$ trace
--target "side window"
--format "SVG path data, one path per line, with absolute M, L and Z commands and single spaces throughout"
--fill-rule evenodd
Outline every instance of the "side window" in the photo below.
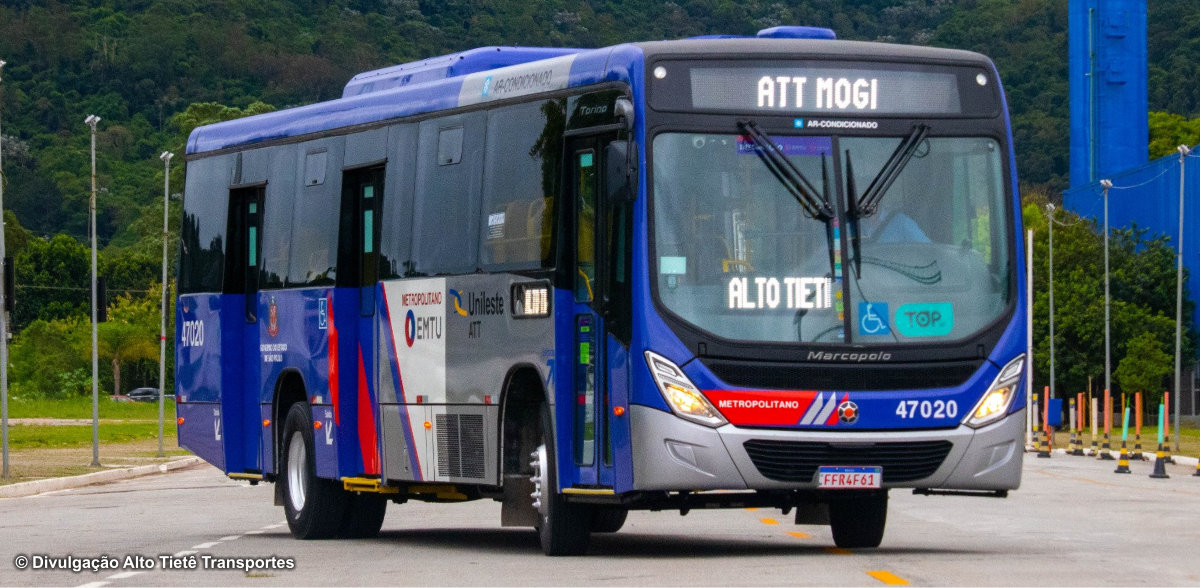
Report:
M 293 211 L 291 252 L 286 283 L 287 287 L 334 285 L 336 279 L 337 257 L 337 237 L 341 190 L 340 183 L 333 179 L 326 181 L 327 168 L 341 169 L 340 146 L 330 141 L 321 145 L 302 148 L 299 153 L 303 183 L 297 190 L 297 196 Z M 336 171 L 330 177 L 337 178 Z
M 490 270 L 532 269 L 552 267 L 554 261 L 551 255 L 555 214 L 555 196 L 559 189 L 562 143 L 565 112 L 565 99 L 500 108 L 489 112 L 486 137 L 487 142 L 484 185 L 480 259 L 484 268 Z
M 293 214 L 297 180 L 295 148 L 291 146 L 274 147 L 271 158 L 269 180 L 266 190 L 262 213 L 262 250 L 260 270 L 260 287 L 264 289 L 275 289 L 283 287 L 285 277 L 288 272 L 291 243 Z
M 179 293 L 220 292 L 222 284 L 226 239 L 229 171 L 230 157 L 215 157 L 189 162 L 182 218 L 179 275 Z
M 387 280 L 404 277 L 412 271 L 411 262 L 413 189 L 417 156 L 418 124 L 403 124 L 389 128 L 387 155 L 385 191 L 389 202 L 380 211 L 378 218 L 379 241 L 378 245 L 380 280 Z
M 478 269 L 479 216 L 481 195 L 484 113 L 477 112 L 464 115 L 423 121 L 419 129 L 419 145 L 413 226 L 412 273 L 424 275 L 467 273 Z

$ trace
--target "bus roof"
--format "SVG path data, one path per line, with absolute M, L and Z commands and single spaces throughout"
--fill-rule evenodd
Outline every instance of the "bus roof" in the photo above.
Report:
M 642 74 L 631 70 L 642 60 L 660 56 L 748 55 L 819 58 L 871 57 L 886 60 L 926 60 L 948 62 L 967 62 L 992 67 L 988 58 L 970 51 L 852 41 L 838 41 L 820 33 L 769 32 L 770 28 L 758 37 L 703 38 L 635 43 L 590 50 L 554 48 L 507 47 L 485 47 L 357 74 L 346 86 L 343 98 L 200 127 L 191 132 L 186 153 L 190 156 L 284 140 L 387 121 L 413 115 L 566 88 L 609 81 L 629 81 Z

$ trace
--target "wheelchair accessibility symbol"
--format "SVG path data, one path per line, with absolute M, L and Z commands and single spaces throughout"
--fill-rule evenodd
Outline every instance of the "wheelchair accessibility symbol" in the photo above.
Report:
M 879 302 L 859 302 L 859 324 L 860 334 L 867 335 L 891 335 L 890 328 L 887 322 L 888 312 L 888 304 Z

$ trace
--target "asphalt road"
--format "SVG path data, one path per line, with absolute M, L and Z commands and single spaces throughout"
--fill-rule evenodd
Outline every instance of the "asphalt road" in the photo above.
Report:
M 634 512 L 620 533 L 594 536 L 588 557 L 548 558 L 542 555 L 532 530 L 499 527 L 499 504 L 488 501 L 443 505 L 412 503 L 391 506 L 380 537 L 370 540 L 300 542 L 289 537 L 281 508 L 272 506 L 272 486 L 230 481 L 209 466 L 26 498 L 0 499 L 0 586 L 93 586 L 462 585 L 666 585 L 689 586 L 776 585 L 986 585 L 1019 586 L 1200 585 L 1200 477 L 1192 477 L 1195 467 L 1168 466 L 1170 480 L 1149 479 L 1150 462 L 1134 462 L 1132 475 L 1114 474 L 1115 462 L 1057 455 L 1048 460 L 1027 455 L 1023 487 L 1005 499 L 916 496 L 893 490 L 887 532 L 879 550 L 836 550 L 827 527 L 797 526 L 773 510 L 694 511 L 684 518 L 675 513 Z M 213 567 L 250 564 L 279 567 L 248 572 Z M 52 565 L 110 567 L 99 571 L 44 569 Z M 198 569 L 164 569 L 166 564 L 185 566 L 193 561 Z

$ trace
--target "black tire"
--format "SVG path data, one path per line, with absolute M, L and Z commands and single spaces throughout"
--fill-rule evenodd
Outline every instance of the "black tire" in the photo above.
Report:
M 346 493 L 347 506 L 341 522 L 339 536 L 345 538 L 371 538 L 377 535 L 382 525 L 385 516 L 388 503 L 387 499 L 381 496 L 373 494 L 364 494 Z
M 331 538 L 338 535 L 347 506 L 347 494 L 335 481 L 318 478 L 315 472 L 315 462 L 312 419 L 306 404 L 298 403 L 292 406 L 286 417 L 282 442 L 280 482 L 287 522 L 293 536 L 302 540 Z
M 628 513 L 628 509 L 619 507 L 595 507 L 593 511 L 590 529 L 593 533 L 613 533 L 617 532 L 622 528 L 626 521 Z
M 578 555 L 585 553 L 589 544 L 592 515 L 591 508 L 587 505 L 569 503 L 557 490 L 558 486 L 553 432 L 548 408 L 543 404 L 542 415 L 542 434 L 539 445 L 532 455 L 534 471 L 533 478 L 535 489 L 535 508 L 538 512 L 538 521 L 536 525 L 540 543 L 545 554 L 551 556 Z
M 840 496 L 829 503 L 829 512 L 832 535 L 837 546 L 843 548 L 877 548 L 881 543 L 885 529 L 888 499 L 887 490 L 867 492 L 856 492 L 852 495 Z

